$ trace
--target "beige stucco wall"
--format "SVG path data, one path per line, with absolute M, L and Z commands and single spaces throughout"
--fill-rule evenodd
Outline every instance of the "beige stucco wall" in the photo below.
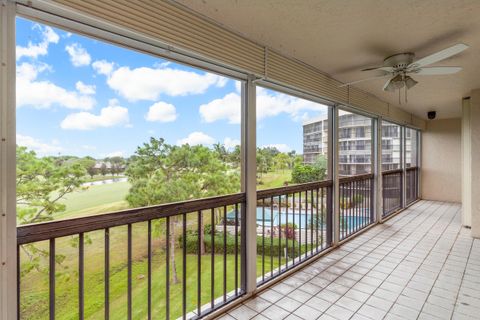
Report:
M 421 195 L 423 199 L 434 200 L 457 202 L 461 202 L 461 119 L 447 119 L 443 120 L 436 120 L 427 122 L 427 126 L 422 135 L 422 160 Z

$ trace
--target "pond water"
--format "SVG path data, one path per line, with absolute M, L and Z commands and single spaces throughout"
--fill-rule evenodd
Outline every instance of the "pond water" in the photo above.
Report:
M 125 177 L 117 177 L 119 178 L 115 178 L 97 181 L 86 182 L 81 185 L 84 186 L 94 186 L 108 184 L 120 182 L 127 182 L 129 178 Z

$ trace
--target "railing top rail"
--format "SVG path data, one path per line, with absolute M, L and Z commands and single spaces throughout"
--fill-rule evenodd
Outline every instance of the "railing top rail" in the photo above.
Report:
M 408 167 L 407 166 L 406 171 L 413 171 L 419 169 L 419 167 L 417 166 L 411 166 L 413 167 Z
M 237 193 L 228 195 L 164 204 L 146 207 L 137 208 L 85 217 L 76 218 L 33 224 L 17 226 L 17 244 L 24 244 L 82 233 L 140 222 L 203 210 L 246 202 L 246 197 L 245 193 Z
M 403 169 L 393 169 L 395 170 L 390 170 L 384 171 L 383 170 L 382 175 L 391 175 L 401 173 L 403 173 Z
M 329 187 L 333 185 L 333 180 L 323 180 L 321 181 L 311 182 L 282 187 L 260 190 L 257 191 L 257 199 L 262 199 L 274 196 L 279 196 L 304 191 L 321 188 L 325 187 Z
M 360 181 L 374 178 L 374 174 L 372 173 L 367 173 L 369 174 L 353 175 L 355 176 L 340 177 L 339 180 L 340 183 L 346 183 L 356 181 Z

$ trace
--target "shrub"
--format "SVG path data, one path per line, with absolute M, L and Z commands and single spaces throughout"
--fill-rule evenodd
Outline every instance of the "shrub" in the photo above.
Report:
M 277 257 L 280 251 L 283 257 L 286 246 L 286 240 L 284 237 L 280 240 L 277 236 L 272 239 L 267 236 L 265 237 L 264 246 L 262 246 L 262 237 L 257 235 L 257 254 L 261 256 L 263 252 L 267 256 L 273 255 Z M 186 250 L 187 254 L 198 254 L 198 234 L 188 233 L 186 240 Z M 305 252 L 305 245 L 301 245 L 299 249 L 299 243 L 296 241 L 288 239 L 288 256 L 293 257 Z M 214 254 L 224 254 L 224 232 L 215 234 L 214 241 Z M 227 233 L 226 240 L 226 254 L 235 254 L 235 237 Z M 204 238 L 205 246 L 205 252 L 209 254 L 212 252 L 212 243 L 210 234 L 205 234 Z M 181 248 L 183 245 L 183 236 L 179 236 L 179 242 Z M 241 242 L 239 237 L 238 242 L 238 248 L 237 252 L 240 253 Z M 295 243 L 295 250 L 292 248 Z

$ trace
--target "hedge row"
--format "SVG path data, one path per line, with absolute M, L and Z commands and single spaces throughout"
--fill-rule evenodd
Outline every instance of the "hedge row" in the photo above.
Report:
M 261 256 L 263 252 L 267 256 L 273 255 L 274 256 L 278 256 L 279 250 L 283 256 L 287 245 L 286 239 L 280 239 L 274 236 L 273 240 L 266 236 L 263 247 L 262 242 L 262 237 L 257 235 L 257 254 Z M 187 234 L 186 243 L 186 252 L 189 254 L 198 254 L 198 235 L 191 233 Z M 299 242 L 288 239 L 288 256 L 293 257 L 305 252 L 305 245 L 301 245 L 299 249 Z M 216 233 L 214 237 L 214 252 L 217 254 L 224 254 L 224 233 Z M 227 233 L 226 240 L 226 254 L 235 254 L 235 237 Z M 205 234 L 204 239 L 205 249 L 206 253 L 212 253 L 212 243 L 210 234 Z M 180 247 L 183 247 L 183 240 L 181 236 L 179 240 Z M 240 252 L 240 237 L 238 240 L 238 252 Z M 295 245 L 295 251 L 293 248 Z

